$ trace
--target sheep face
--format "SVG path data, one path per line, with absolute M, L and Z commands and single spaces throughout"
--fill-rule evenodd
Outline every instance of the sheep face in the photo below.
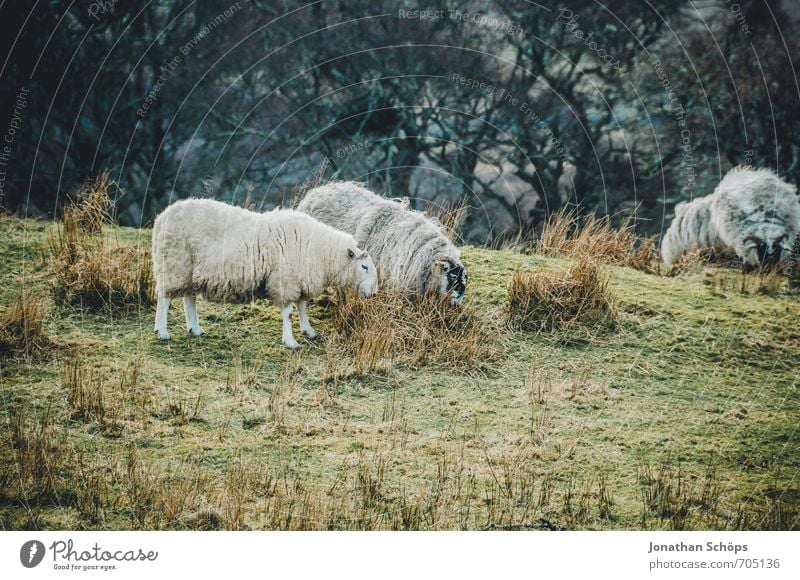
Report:
M 747 269 L 757 269 L 762 268 L 767 269 L 777 266 L 790 258 L 792 241 L 789 234 L 784 227 L 771 223 L 761 223 L 749 228 L 738 237 L 735 244 L 735 252 L 742 260 Z
M 432 263 L 434 285 L 440 295 L 450 295 L 452 304 L 456 305 L 461 303 L 464 298 L 468 276 L 466 266 L 459 261 L 449 257 L 436 260 Z
M 351 282 L 354 288 L 356 288 L 360 297 L 369 297 L 374 296 L 377 292 L 377 271 L 371 258 L 366 251 L 356 248 L 352 248 L 347 250 L 352 272 L 351 275 Z

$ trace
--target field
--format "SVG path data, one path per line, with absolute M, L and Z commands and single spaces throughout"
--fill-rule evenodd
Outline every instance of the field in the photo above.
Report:
M 43 313 L 41 340 L 23 352 L 10 352 L 0 362 L 0 529 L 798 529 L 800 496 L 800 365 L 800 298 L 784 285 L 724 269 L 702 269 L 670 278 L 621 267 L 607 267 L 613 322 L 519 330 L 507 321 L 507 290 L 515 271 L 565 272 L 573 262 L 565 257 L 467 247 L 462 252 L 471 274 L 466 303 L 471 335 L 454 346 L 435 334 L 407 352 L 361 345 L 355 350 L 327 297 L 313 305 L 309 316 L 325 337 L 293 353 L 281 347 L 279 309 L 266 301 L 243 306 L 198 303 L 205 336 L 196 339 L 186 334 L 179 302 L 173 303 L 169 324 L 174 340 L 162 344 L 152 335 L 153 309 L 147 301 L 122 308 L 83 305 L 80 298 L 65 299 L 49 255 L 58 236 L 56 223 L 1 217 L 0 222 L 0 319 L 22 294 Z M 147 255 L 150 231 L 105 226 L 99 236 L 109 252 L 129 247 Z M 377 320 L 368 339 L 377 342 L 395 327 Z

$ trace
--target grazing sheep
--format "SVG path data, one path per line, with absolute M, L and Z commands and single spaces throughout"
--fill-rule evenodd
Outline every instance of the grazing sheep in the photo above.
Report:
M 318 187 L 307 192 L 297 209 L 310 215 L 329 225 L 350 233 L 374 258 L 381 283 L 390 290 L 416 295 L 432 292 L 450 296 L 452 304 L 459 304 L 463 299 L 467 282 L 466 266 L 460 261 L 460 252 L 448 238 L 439 222 L 419 212 L 408 209 L 407 204 L 388 200 L 353 182 L 337 182 Z
M 717 252 L 732 251 L 740 258 L 747 269 L 785 265 L 790 258 L 793 241 L 800 232 L 800 203 L 794 186 L 785 182 L 769 169 L 752 169 L 736 166 L 727 173 L 711 195 L 676 205 L 674 219 L 662 241 L 662 258 L 667 265 L 672 265 L 685 253 L 692 250 L 707 248 Z
M 328 286 L 356 289 L 363 296 L 373 296 L 377 290 L 377 273 L 372 259 L 358 247 L 352 236 L 321 223 L 305 214 L 290 210 L 278 210 L 261 214 L 207 199 L 191 199 L 178 202 L 170 206 L 156 218 L 153 230 L 152 259 L 158 300 L 155 327 L 159 339 L 168 340 L 167 317 L 170 300 L 182 296 L 188 331 L 197 337 L 202 334 L 195 306 L 195 295 L 200 294 L 212 302 L 247 303 L 257 298 L 267 297 L 280 306 L 283 320 L 283 344 L 291 349 L 299 346 L 292 333 L 291 320 L 292 306 L 296 303 L 302 331 L 310 338 L 317 337 L 308 320 L 306 310 L 307 300 L 319 294 Z

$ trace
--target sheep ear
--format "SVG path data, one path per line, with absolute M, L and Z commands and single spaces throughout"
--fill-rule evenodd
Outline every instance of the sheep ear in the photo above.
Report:
M 347 253 L 348 253 L 348 257 L 351 259 L 355 258 L 355 252 L 351 249 L 348 248 Z

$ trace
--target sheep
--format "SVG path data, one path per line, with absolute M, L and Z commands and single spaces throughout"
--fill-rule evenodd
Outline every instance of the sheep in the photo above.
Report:
M 746 269 L 785 266 L 791 256 L 792 244 L 800 232 L 800 202 L 796 194 L 796 187 L 784 181 L 769 169 L 753 169 L 740 166 L 730 169 L 711 195 L 676 205 L 674 219 L 662 241 L 662 259 L 668 265 L 672 265 L 685 253 L 694 249 L 710 249 L 716 253 L 733 252 L 739 257 Z
M 420 296 L 430 292 L 450 296 L 451 303 L 460 304 L 463 300 L 468 279 L 466 267 L 460 260 L 460 252 L 448 238 L 439 222 L 419 212 L 409 209 L 407 203 L 388 200 L 353 182 L 335 182 L 309 190 L 296 208 L 329 225 L 350 233 L 374 258 L 381 284 L 391 291 Z
M 303 213 L 291 210 L 276 210 L 261 214 L 208 199 L 189 199 L 172 204 L 155 219 L 152 237 L 152 258 L 157 304 L 155 331 L 159 339 L 168 341 L 167 318 L 170 299 L 182 297 L 188 331 L 195 336 L 203 334 L 197 314 L 195 296 L 201 293 L 209 302 L 248 303 L 255 299 L 267 297 L 282 308 L 282 343 L 295 350 L 299 345 L 292 334 L 291 317 L 293 305 L 297 306 L 301 330 L 311 340 L 318 335 L 309 323 L 306 310 L 307 301 L 321 293 L 327 286 L 356 290 L 364 298 L 377 293 L 377 272 L 371 257 L 357 246 L 353 236 L 330 227 Z
M 669 266 L 674 265 L 683 254 L 696 249 L 709 249 L 716 253 L 723 253 L 725 248 L 718 236 L 711 220 L 711 196 L 706 196 L 689 201 L 680 203 L 675 206 L 675 216 L 669 228 L 662 239 L 661 250 L 663 261 Z

